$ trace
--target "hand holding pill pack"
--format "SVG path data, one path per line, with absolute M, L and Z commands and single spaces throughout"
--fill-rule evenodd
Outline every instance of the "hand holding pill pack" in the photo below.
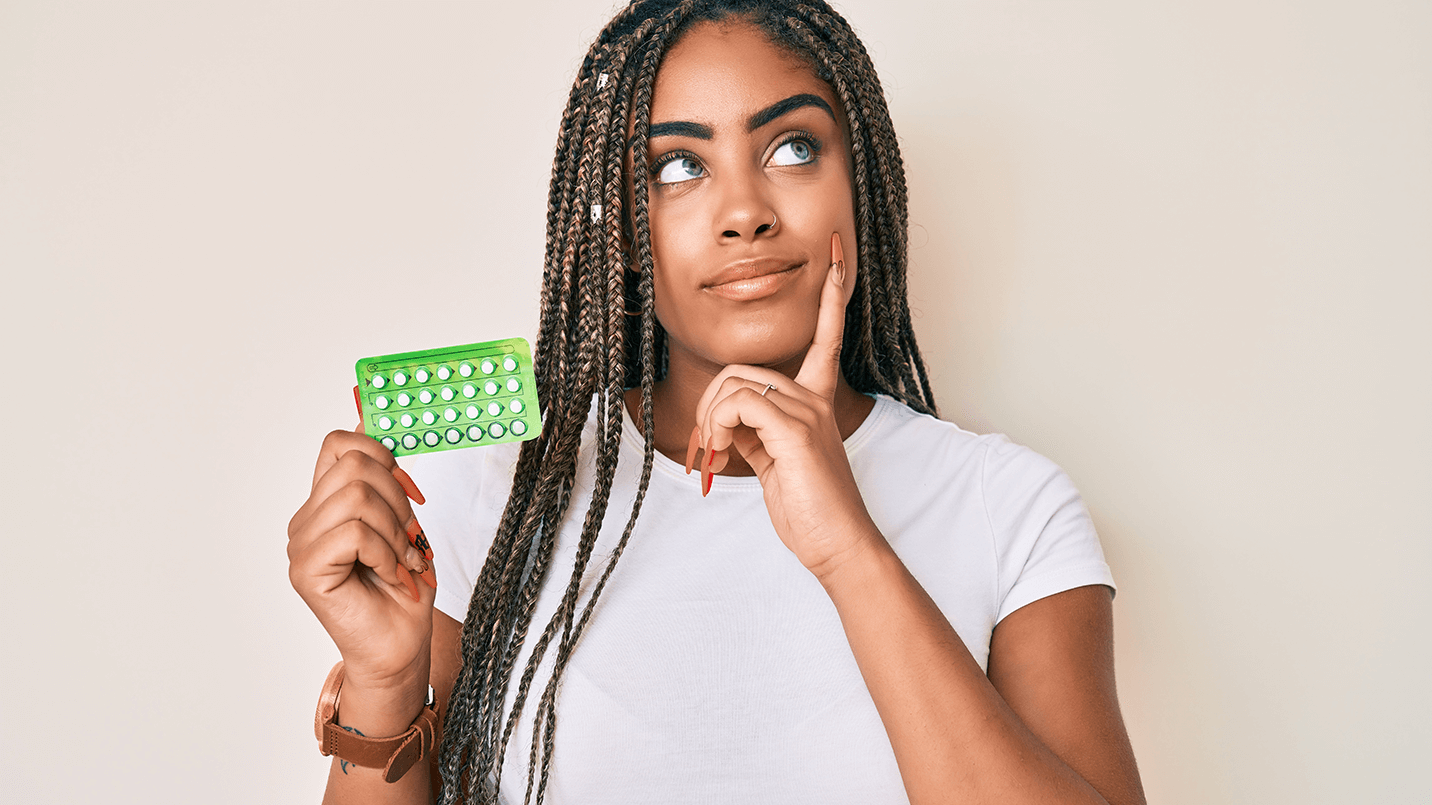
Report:
M 356 362 L 359 406 L 365 432 L 398 456 L 533 439 L 540 433 L 540 414 L 529 344 L 522 338 L 511 338 L 460 346 L 363 358 Z

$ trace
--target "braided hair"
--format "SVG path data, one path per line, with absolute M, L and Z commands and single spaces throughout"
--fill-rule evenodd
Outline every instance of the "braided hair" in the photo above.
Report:
M 663 56 L 695 22 L 737 19 L 757 26 L 774 43 L 802 59 L 832 88 L 848 119 L 859 261 L 857 284 L 847 310 L 840 369 L 855 391 L 889 395 L 919 411 L 935 414 L 935 401 L 911 325 L 906 289 L 907 195 L 902 162 L 882 89 L 868 54 L 844 18 L 821 0 L 634 0 L 605 27 L 581 65 L 560 124 L 549 195 L 539 329 L 534 361 L 543 422 L 541 434 L 520 449 L 510 496 L 472 595 L 461 638 L 462 666 L 448 702 L 441 755 L 442 803 L 495 803 L 507 743 L 528 701 L 537 667 L 555 640 L 556 652 L 553 674 L 536 699 L 526 799 L 541 802 L 549 777 L 554 744 L 556 688 L 607 581 L 633 530 L 651 477 L 654 457 L 653 389 L 666 372 L 665 332 L 656 318 L 647 181 L 647 142 L 654 84 Z M 548 580 L 560 525 L 569 513 L 581 436 L 595 404 L 595 481 L 563 598 L 538 638 L 523 669 L 510 713 L 503 712 L 517 661 L 530 629 L 539 593 Z M 619 451 L 625 390 L 640 387 L 640 423 L 645 445 L 638 490 L 620 540 L 579 612 L 579 591 L 608 507 Z

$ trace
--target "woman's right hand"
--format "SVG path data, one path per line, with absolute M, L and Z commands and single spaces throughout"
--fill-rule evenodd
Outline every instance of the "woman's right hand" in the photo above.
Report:
M 408 497 L 422 503 L 421 495 L 387 449 L 363 433 L 335 430 L 325 438 L 317 463 L 310 495 L 290 521 L 288 549 L 290 581 L 329 634 L 345 659 L 347 684 L 373 689 L 396 689 L 427 683 L 435 586 L 430 557 L 410 543 L 410 534 L 418 535 L 417 543 L 427 549 Z

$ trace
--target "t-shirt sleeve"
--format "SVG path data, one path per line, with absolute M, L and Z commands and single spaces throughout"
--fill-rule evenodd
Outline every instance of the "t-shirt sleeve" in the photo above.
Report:
M 1101 584 L 1115 590 L 1114 582 L 1089 514 L 1079 494 L 1065 472 L 1053 462 L 1031 450 L 998 437 L 987 448 L 982 475 L 983 497 L 995 542 L 999 594 L 997 622 L 1024 605 L 1056 593 L 1086 585 Z
M 458 622 L 465 620 L 472 593 L 492 543 L 511 485 L 517 452 L 515 444 L 503 444 L 485 448 L 443 451 L 404 458 L 401 462 L 423 494 L 426 502 L 413 508 L 431 546 L 438 585 L 434 607 Z

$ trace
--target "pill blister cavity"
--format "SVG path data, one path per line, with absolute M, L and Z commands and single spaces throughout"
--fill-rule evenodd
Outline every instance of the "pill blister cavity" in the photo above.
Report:
M 458 371 L 462 377 L 471 377 L 474 373 L 474 366 L 469 362 L 465 361 L 460 364 Z
M 429 431 L 424 434 L 423 439 L 424 443 L 429 447 L 436 447 L 441 443 L 442 437 L 435 431 Z
M 391 451 L 397 447 L 397 441 L 391 436 L 384 436 L 381 440 L 381 444 L 387 449 Z
M 408 380 L 408 376 L 404 371 L 400 370 L 393 373 L 393 383 L 398 386 L 402 386 L 406 384 Z
M 489 425 L 488 430 L 489 435 L 494 438 L 501 438 L 505 433 L 505 429 L 501 422 L 496 422 Z
M 420 367 L 414 371 L 414 377 L 419 384 L 427 383 L 431 376 L 430 372 L 424 367 Z
M 467 430 L 467 435 L 470 440 L 475 442 L 480 441 L 483 437 L 485 432 L 481 426 L 477 425 L 470 425 Z
M 399 393 L 396 398 L 399 405 L 403 407 L 408 407 L 412 402 L 412 396 L 405 391 Z
M 418 399 L 424 404 L 431 404 L 436 397 L 430 389 L 424 389 L 419 392 Z
M 419 443 L 417 436 L 411 433 L 409 433 L 402 436 L 402 444 L 405 449 L 411 450 L 416 448 Z
M 481 408 L 475 404 L 467 406 L 467 407 L 465 412 L 469 419 L 478 419 L 481 415 Z
M 518 366 L 516 359 L 512 356 L 506 356 L 503 360 L 503 367 L 505 371 L 512 372 L 517 370 Z
M 475 384 L 471 383 L 465 383 L 462 388 L 463 397 L 471 398 L 475 397 L 477 393 L 477 388 Z
M 516 420 L 511 425 L 511 429 L 512 433 L 519 436 L 525 434 L 527 427 L 525 422 L 521 420 Z
M 446 408 L 443 414 L 445 420 L 449 422 L 453 422 L 457 421 L 460 415 L 456 408 Z
M 393 427 L 394 421 L 391 417 L 385 416 L 378 417 L 377 423 L 382 430 L 389 430 Z
M 437 414 L 432 410 L 425 410 L 421 415 L 424 423 L 428 425 L 432 425 L 436 423 L 437 419 Z
M 379 409 L 386 409 L 390 406 L 391 402 L 390 398 L 388 396 L 379 394 L 374 399 L 374 404 Z
M 489 375 L 494 373 L 497 367 L 496 363 L 490 359 L 484 359 L 481 364 L 482 373 Z
M 521 399 L 512 399 L 509 404 L 509 410 L 514 414 L 520 414 L 525 409 L 525 405 Z
M 436 371 L 437 376 L 439 380 L 446 381 L 452 377 L 453 371 L 448 365 L 440 365 Z
M 487 410 L 490 416 L 496 417 L 502 415 L 503 407 L 501 403 L 495 401 L 490 403 L 489 404 Z
M 508 379 L 506 383 L 506 388 L 509 393 L 518 393 L 521 389 L 521 384 L 518 378 L 514 377 Z
M 456 428 L 450 428 L 445 433 L 446 441 L 451 444 L 456 444 L 462 440 L 462 432 Z
M 490 396 L 494 396 L 500 391 L 500 387 L 495 381 L 489 380 L 484 385 L 484 391 Z
M 376 374 L 371 379 L 371 383 L 374 388 L 381 389 L 387 385 L 387 379 L 384 375 Z
M 399 419 L 399 423 L 405 428 L 410 428 L 414 426 L 415 422 L 414 416 L 410 413 L 404 412 Z
M 444 386 L 440 391 L 440 395 L 444 401 L 452 401 L 456 396 L 456 390 L 451 386 Z

